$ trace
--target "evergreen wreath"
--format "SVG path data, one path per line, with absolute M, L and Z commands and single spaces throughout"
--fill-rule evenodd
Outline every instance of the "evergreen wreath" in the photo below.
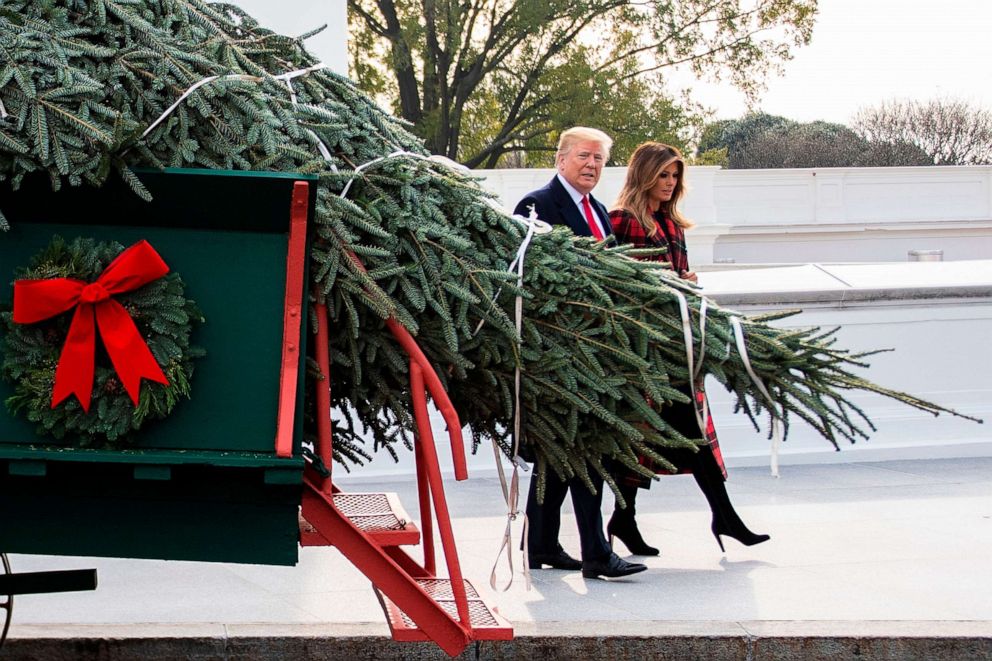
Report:
M 6 328 L 0 342 L 3 360 L 0 364 L 0 377 L 14 385 L 14 394 L 4 402 L 12 415 L 22 414 L 37 425 L 38 432 L 83 447 L 119 447 L 127 445 L 135 432 L 148 420 L 165 418 L 182 397 L 189 397 L 195 359 L 206 353 L 189 343 L 193 325 L 205 321 L 196 303 L 184 296 L 185 284 L 177 274 L 171 272 L 139 288 L 113 296 L 129 314 L 168 381 L 166 386 L 143 378 L 137 405 L 129 397 L 101 342 L 96 343 L 95 366 L 90 409 L 86 412 L 76 397 L 69 397 L 53 408 L 51 404 L 56 370 L 73 315 L 71 311 L 35 324 L 14 323 L 12 311 L 0 312 L 0 322 Z M 29 267 L 18 269 L 14 279 L 72 278 L 92 283 L 125 248 L 117 242 L 98 242 L 90 238 L 77 238 L 69 242 L 57 235 L 46 248 L 32 258 Z

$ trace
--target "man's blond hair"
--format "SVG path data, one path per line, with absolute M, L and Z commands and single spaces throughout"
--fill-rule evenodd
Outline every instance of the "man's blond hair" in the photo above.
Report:
M 595 142 L 602 146 L 605 152 L 605 159 L 608 160 L 613 141 L 606 133 L 598 129 L 588 127 L 576 126 L 562 132 L 559 139 L 558 146 L 555 157 L 556 164 L 560 158 L 568 153 L 573 146 L 580 142 Z

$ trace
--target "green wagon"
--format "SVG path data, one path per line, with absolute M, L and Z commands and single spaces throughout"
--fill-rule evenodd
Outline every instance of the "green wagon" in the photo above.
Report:
M 124 182 L 111 181 L 101 188 L 66 187 L 54 193 L 47 178 L 27 178 L 16 192 L 0 183 L 0 207 L 12 226 L 0 240 L 0 310 L 11 309 L 13 275 L 56 236 L 131 244 L 145 239 L 186 283 L 186 296 L 196 301 L 207 322 L 195 328 L 193 340 L 206 351 L 197 361 L 189 399 L 180 401 L 166 418 L 145 424 L 126 448 L 98 449 L 39 435 L 34 424 L 0 406 L 0 553 L 117 557 L 294 565 L 301 545 L 335 545 L 375 584 L 397 640 L 433 640 L 454 655 L 472 640 L 510 638 L 511 627 L 484 604 L 458 568 L 429 425 L 420 425 L 417 441 L 418 477 L 421 483 L 421 517 L 428 529 L 434 503 L 450 578 L 436 577 L 432 535 L 424 534 L 424 565 L 412 561 L 398 546 L 420 542 L 420 533 L 405 514 L 393 512 L 396 500 L 341 494 L 304 452 L 304 387 L 309 325 L 326 331 L 326 308 L 308 303 L 306 268 L 316 190 L 314 178 L 294 174 L 181 170 L 138 172 L 153 201 L 141 201 Z M 447 413 L 458 466 L 465 467 L 458 422 L 435 375 L 407 333 L 393 321 L 398 343 L 410 354 L 413 390 L 428 391 Z M 310 355 L 326 378 L 317 381 L 317 406 L 329 407 L 326 382 L 330 381 L 325 333 Z M 316 423 L 316 456 L 330 457 L 329 408 Z M 418 422 L 426 420 L 425 397 L 412 393 Z M 368 503 L 385 503 L 388 511 L 368 516 Z M 11 384 L 0 382 L 0 401 L 12 395 Z M 74 577 L 66 589 L 80 589 L 79 576 Z M 383 527 L 383 516 L 398 523 Z M 311 307 L 319 318 L 307 322 Z

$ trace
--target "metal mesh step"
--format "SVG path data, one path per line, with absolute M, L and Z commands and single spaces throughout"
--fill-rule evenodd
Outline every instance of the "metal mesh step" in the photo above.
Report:
M 513 636 L 512 626 L 493 609 L 487 605 L 469 581 L 464 582 L 473 640 L 511 640 Z M 377 589 L 376 592 L 385 612 L 394 640 L 408 642 L 423 641 L 430 640 L 409 616 Z M 454 599 L 451 580 L 444 578 L 416 578 L 418 585 L 454 619 L 458 619 L 457 607 Z
M 385 493 L 335 493 L 332 497 L 334 506 L 358 528 L 373 538 L 381 546 L 416 545 L 420 540 L 420 531 L 410 519 L 395 493 Z M 301 515 L 301 544 L 305 546 L 320 546 L 333 544 L 333 540 L 325 540 Z

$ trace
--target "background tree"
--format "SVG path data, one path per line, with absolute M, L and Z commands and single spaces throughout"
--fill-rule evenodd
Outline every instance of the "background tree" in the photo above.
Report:
M 865 151 L 858 166 L 865 167 L 927 166 L 933 165 L 933 159 L 925 151 L 915 144 L 904 141 L 882 141 L 866 140 Z
M 552 166 L 558 130 L 573 125 L 603 126 L 615 140 L 610 158 L 614 162 L 623 163 L 636 146 L 646 140 L 658 140 L 677 146 L 685 151 L 688 145 L 695 142 L 704 125 L 705 111 L 688 99 L 677 100 L 664 93 L 660 76 L 650 74 L 646 76 L 617 80 L 601 77 L 585 88 L 575 91 L 566 99 L 555 99 L 549 107 L 548 119 L 534 135 L 517 143 L 523 147 L 489 159 L 481 165 L 493 167 L 498 163 L 501 167 Z M 480 94 L 477 103 L 473 103 L 467 111 L 461 141 L 462 153 L 478 153 L 485 150 L 493 134 L 499 130 L 504 111 L 498 96 L 493 94 Z
M 785 128 L 796 123 L 782 116 L 771 115 L 761 112 L 755 112 L 744 115 L 741 119 L 720 120 L 707 124 L 704 128 L 698 145 L 698 149 L 700 153 L 715 149 L 726 149 L 728 160 L 737 157 L 744 149 L 745 145 L 758 136 L 768 131 Z
M 852 120 L 852 128 L 863 137 L 874 142 L 898 142 L 914 144 L 929 156 L 931 165 L 971 165 L 992 163 L 992 111 L 959 99 L 933 99 L 927 101 L 893 100 L 858 111 Z
M 495 166 L 506 153 L 546 151 L 556 131 L 579 121 L 596 125 L 633 142 L 649 137 L 664 137 L 682 145 L 700 121 L 692 108 L 682 109 L 663 93 L 661 74 L 668 68 L 682 64 L 711 79 L 726 79 L 747 93 L 755 93 L 768 73 L 790 57 L 791 49 L 810 41 L 817 0 L 653 0 L 644 4 L 610 0 L 349 0 L 352 73 L 364 90 L 392 99 L 395 113 L 411 122 L 430 150 L 473 166 Z M 622 157 L 625 145 L 622 139 L 617 154 Z M 618 98 L 630 101 L 617 109 Z
M 733 169 L 845 167 L 932 165 L 932 160 L 922 149 L 908 142 L 867 140 L 845 125 L 821 121 L 801 123 L 783 117 L 753 112 L 738 120 L 724 120 L 707 125 L 703 130 L 699 148 L 701 155 L 714 153 L 720 149 L 726 150 L 726 167 Z
M 864 141 L 846 126 L 820 121 L 808 123 L 790 122 L 784 126 L 765 131 L 751 138 L 742 149 L 731 155 L 729 159 L 731 168 L 802 168 L 847 166 L 858 160 L 864 151 Z

